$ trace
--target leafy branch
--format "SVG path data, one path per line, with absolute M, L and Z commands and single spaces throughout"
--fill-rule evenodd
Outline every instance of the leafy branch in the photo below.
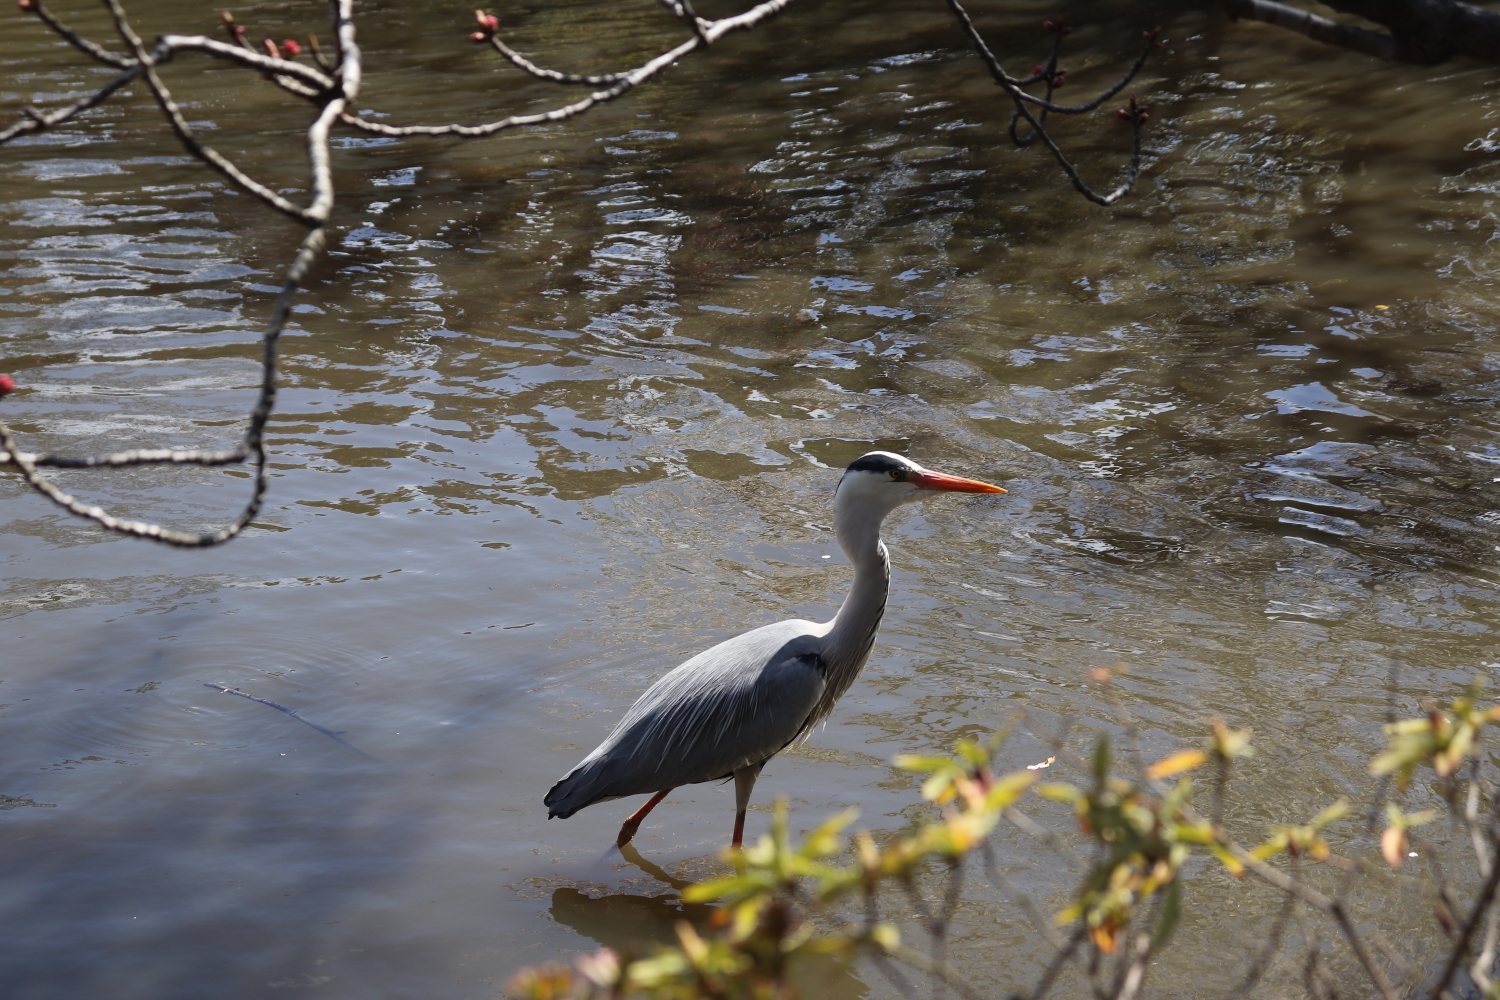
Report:
M 717 906 L 706 929 L 679 923 L 676 943 L 633 956 L 606 949 L 580 958 L 573 968 L 555 965 L 523 970 L 509 986 L 520 1000 L 721 1000 L 767 1000 L 791 996 L 788 968 L 811 956 L 868 960 L 911 996 L 916 994 L 907 974 L 922 975 L 970 1000 L 987 994 L 945 961 L 942 942 L 954 915 L 965 870 L 982 857 L 992 884 L 1006 888 L 995 869 L 996 831 L 1004 824 L 1048 838 L 1056 836 L 1017 808 L 1028 798 L 1067 805 L 1089 858 L 1068 904 L 1048 918 L 1028 899 L 1026 903 L 1053 928 L 1074 928 L 1066 938 L 1044 929 L 1058 951 L 1026 1000 L 1040 1000 L 1071 965 L 1103 1000 L 1133 1000 L 1143 992 L 1151 964 L 1167 948 L 1183 914 L 1191 858 L 1210 859 L 1242 884 L 1265 885 L 1285 899 L 1264 947 L 1256 947 L 1235 997 L 1249 992 L 1274 965 L 1288 919 L 1323 918 L 1383 1000 L 1409 994 L 1437 956 L 1409 961 L 1355 920 L 1347 897 L 1348 879 L 1400 868 L 1417 829 L 1437 820 L 1438 810 L 1405 811 L 1397 800 L 1372 803 L 1371 815 L 1385 823 L 1372 861 L 1342 857 L 1335 851 L 1334 830 L 1357 814 L 1346 799 L 1335 800 L 1304 822 L 1273 823 L 1259 842 L 1243 847 L 1222 824 L 1220 809 L 1232 766 L 1254 753 L 1249 734 L 1214 719 L 1202 744 L 1174 752 L 1133 774 L 1119 772 L 1108 737 L 1098 738 L 1088 760 L 1073 759 L 1064 746 L 1057 753 L 1089 778 L 1083 783 L 1041 780 L 1042 765 L 998 775 L 994 766 L 1005 739 L 960 740 L 950 755 L 902 755 L 895 766 L 923 776 L 921 794 L 934 811 L 911 830 L 882 844 L 867 831 L 845 836 L 857 817 L 850 809 L 826 819 L 799 843 L 792 837 L 786 801 L 778 801 L 769 832 L 756 846 L 724 852 L 730 873 L 683 889 L 685 902 Z M 1484 879 L 1468 906 L 1458 905 L 1453 886 L 1440 882 L 1434 895 L 1448 913 L 1450 951 L 1439 959 L 1444 974 L 1421 996 L 1451 998 L 1461 971 L 1488 997 L 1500 996 L 1493 973 L 1500 930 L 1495 904 L 1500 875 L 1496 821 L 1478 822 L 1477 803 L 1493 796 L 1480 783 L 1478 749 L 1484 729 L 1500 721 L 1500 706 L 1481 710 L 1477 687 L 1444 708 L 1386 726 L 1389 746 L 1370 763 L 1371 776 L 1395 775 L 1398 795 L 1408 794 L 1421 774 L 1431 775 L 1434 791 L 1455 804 L 1452 814 L 1470 836 Z M 1328 977 L 1322 937 L 1315 931 L 1303 934 L 1305 985 L 1318 996 Z M 904 945 L 892 912 L 894 899 L 906 899 L 930 938 L 925 952 Z M 1193 772 L 1210 764 L 1216 772 L 1213 819 L 1195 809 Z M 1311 884 L 1308 865 L 1325 865 L 1345 882 L 1331 895 Z M 935 906 L 918 888 L 934 876 L 947 880 Z M 1453 778 L 1469 767 L 1468 795 L 1458 796 Z M 1374 794 L 1379 801 L 1391 785 L 1383 780 Z

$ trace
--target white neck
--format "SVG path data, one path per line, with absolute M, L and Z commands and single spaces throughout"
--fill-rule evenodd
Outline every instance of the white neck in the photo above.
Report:
M 834 526 L 838 541 L 854 568 L 854 578 L 848 595 L 832 621 L 823 642 L 823 654 L 830 671 L 829 687 L 842 693 L 858 674 L 873 644 L 888 599 L 890 570 L 887 550 L 879 535 L 880 523 L 888 510 L 865 503 L 851 502 L 843 495 L 835 501 Z

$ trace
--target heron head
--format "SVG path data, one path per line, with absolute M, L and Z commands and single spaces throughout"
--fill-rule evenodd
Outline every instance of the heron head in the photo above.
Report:
M 928 470 L 906 457 L 885 451 L 873 451 L 861 456 L 847 467 L 838 487 L 837 500 L 842 503 L 892 510 L 901 503 L 922 499 L 944 492 L 989 493 L 1005 493 L 1004 489 L 987 483 Z

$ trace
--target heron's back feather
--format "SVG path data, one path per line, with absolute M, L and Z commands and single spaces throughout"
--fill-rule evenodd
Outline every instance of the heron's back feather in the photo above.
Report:
M 662 677 L 638 699 L 610 736 L 551 789 L 544 800 L 551 816 L 566 817 L 595 802 L 727 777 L 738 768 L 758 763 L 774 755 L 804 731 L 825 692 L 827 669 L 821 643 L 829 626 L 794 620 L 767 625 L 735 637 L 698 654 Z

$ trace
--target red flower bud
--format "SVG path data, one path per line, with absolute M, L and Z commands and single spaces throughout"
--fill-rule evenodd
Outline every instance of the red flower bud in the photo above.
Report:
M 1123 108 L 1117 108 L 1115 114 L 1116 112 L 1117 117 L 1123 120 L 1129 120 L 1131 116 L 1127 110 Z
M 1044 67 L 1038 65 L 1033 67 L 1032 74 L 1034 76 L 1038 76 L 1042 75 L 1045 71 Z
M 1149 114 L 1144 111 L 1139 113 L 1138 120 L 1139 124 L 1144 125 L 1149 121 Z
M 0 396 L 4 396 L 15 390 L 16 386 L 15 380 L 10 375 L 0 375 Z M 31 0 L 23 0 L 23 2 L 31 3 Z
M 288 58 L 295 59 L 302 51 L 300 44 L 294 39 L 286 39 L 282 44 L 282 48 Z
M 487 41 L 489 37 L 485 32 L 477 31 L 470 34 L 469 37 L 470 41 L 477 44 L 481 44 Z
M 34 0 L 18 0 L 18 7 L 23 12 L 30 12 L 35 9 L 35 4 Z
M 484 29 L 492 33 L 498 31 L 499 25 L 498 17 L 493 15 L 488 15 L 484 22 Z
M 1044 30 L 1051 32 L 1055 31 L 1056 26 L 1052 20 L 1044 20 L 1042 24 Z
M 237 24 L 232 26 L 232 30 L 236 38 L 243 40 L 248 32 L 246 27 Z

